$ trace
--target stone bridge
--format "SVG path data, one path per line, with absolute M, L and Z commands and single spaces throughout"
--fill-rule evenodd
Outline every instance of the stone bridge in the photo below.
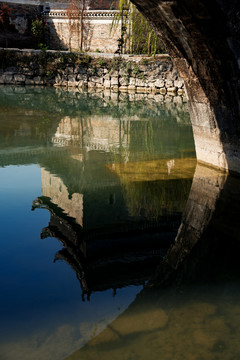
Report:
M 240 4 L 238 0 L 225 1 L 221 0 L 202 0 L 198 1 L 178 0 L 131 0 L 137 7 L 150 21 L 165 44 L 168 51 L 175 63 L 180 74 L 184 80 L 189 102 L 189 106 L 195 141 L 196 151 L 198 160 L 231 171 L 240 173 L 240 148 L 239 144 L 240 120 L 239 82 L 240 54 Z

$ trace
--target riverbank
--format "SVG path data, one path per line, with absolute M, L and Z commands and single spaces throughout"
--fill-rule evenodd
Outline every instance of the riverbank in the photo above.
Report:
M 0 84 L 17 85 L 41 85 L 80 89 L 84 88 L 101 90 L 108 89 L 115 92 L 159 93 L 163 95 L 168 94 L 181 96 L 185 94 L 183 81 L 178 75 L 169 56 L 167 55 L 159 55 L 155 57 L 138 56 L 95 53 L 75 53 L 67 51 L 39 50 L 23 49 L 6 49 L 0 48 Z

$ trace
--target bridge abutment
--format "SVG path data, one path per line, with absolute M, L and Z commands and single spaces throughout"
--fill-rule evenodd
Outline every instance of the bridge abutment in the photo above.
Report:
M 143 0 L 131 0 L 149 20 L 164 43 L 175 64 L 180 76 L 184 79 L 193 129 L 197 157 L 199 161 L 227 170 L 240 173 L 240 94 L 239 84 L 240 74 L 240 4 L 235 0 L 231 0 L 226 4 L 219 0 L 211 1 L 203 0 L 199 1 L 175 0 L 170 1 L 158 0 L 151 1 Z

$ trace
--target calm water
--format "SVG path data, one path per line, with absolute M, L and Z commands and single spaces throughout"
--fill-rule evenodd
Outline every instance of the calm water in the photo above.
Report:
M 1 293 L 0 302 L 0 359 L 153 359 L 230 359 L 239 359 L 240 304 L 238 257 L 239 251 L 239 180 L 216 171 L 196 164 L 192 131 L 186 104 L 178 99 L 178 103 L 162 102 L 162 97 L 124 96 L 78 93 L 46 89 L 1 87 L 0 92 L 0 209 L 1 231 L 0 274 Z

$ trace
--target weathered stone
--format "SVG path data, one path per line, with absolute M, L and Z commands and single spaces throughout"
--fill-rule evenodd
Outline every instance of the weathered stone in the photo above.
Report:
M 184 84 L 184 81 L 180 79 L 176 80 L 174 80 L 174 87 L 177 87 L 179 89 L 183 88 Z
M 111 81 L 109 80 L 104 79 L 104 83 L 103 83 L 105 88 L 110 88 L 111 86 Z
M 55 78 L 55 84 L 57 85 L 61 85 L 62 83 L 62 77 L 59 75 L 58 74 Z
M 89 88 L 93 88 L 96 87 L 96 83 L 91 81 L 88 81 L 88 86 Z
M 76 82 L 76 76 L 74 75 L 68 75 L 67 79 L 69 83 L 70 82 L 72 83 Z
M 89 81 L 101 84 L 103 83 L 103 78 L 98 76 L 90 76 L 89 79 Z
M 119 85 L 122 86 L 128 86 L 129 82 L 129 78 L 127 77 L 120 77 L 119 80 Z
M 157 79 L 155 83 L 155 87 L 158 88 L 163 88 L 165 85 L 165 81 L 161 79 Z
M 34 79 L 34 84 L 38 85 L 42 85 L 43 83 L 43 81 L 41 77 L 39 76 L 35 77 L 34 77 L 33 81 Z
M 34 85 L 34 79 L 32 79 L 26 78 L 25 83 L 27 85 Z
M 166 88 L 172 88 L 174 85 L 174 81 L 172 80 L 166 80 L 165 84 Z
M 136 87 L 135 85 L 129 85 L 128 88 L 129 91 L 135 91 Z
M 135 86 L 136 85 L 138 87 L 145 87 L 146 86 L 146 82 L 141 79 L 136 78 Z
M 79 81 L 84 80 L 82 81 L 87 81 L 88 78 L 87 73 L 79 73 L 78 75 L 77 73 L 76 79 Z
M 119 84 L 119 82 L 118 77 L 112 76 L 111 77 L 111 86 L 118 86 Z
M 129 86 L 134 86 L 135 88 L 136 80 L 134 77 L 130 77 L 129 80 Z
M 3 75 L 4 83 L 8 84 L 12 84 L 14 79 L 13 75 L 12 75 L 5 73 Z
M 78 80 L 80 81 L 77 81 L 77 86 L 80 88 L 84 88 L 88 86 L 88 85 L 87 81 L 82 80 Z
M 103 84 L 97 83 L 96 84 L 96 88 L 98 88 L 100 90 L 104 88 Z
M 72 67 L 66 67 L 65 72 L 67 75 L 73 75 L 74 73 L 74 68 Z

